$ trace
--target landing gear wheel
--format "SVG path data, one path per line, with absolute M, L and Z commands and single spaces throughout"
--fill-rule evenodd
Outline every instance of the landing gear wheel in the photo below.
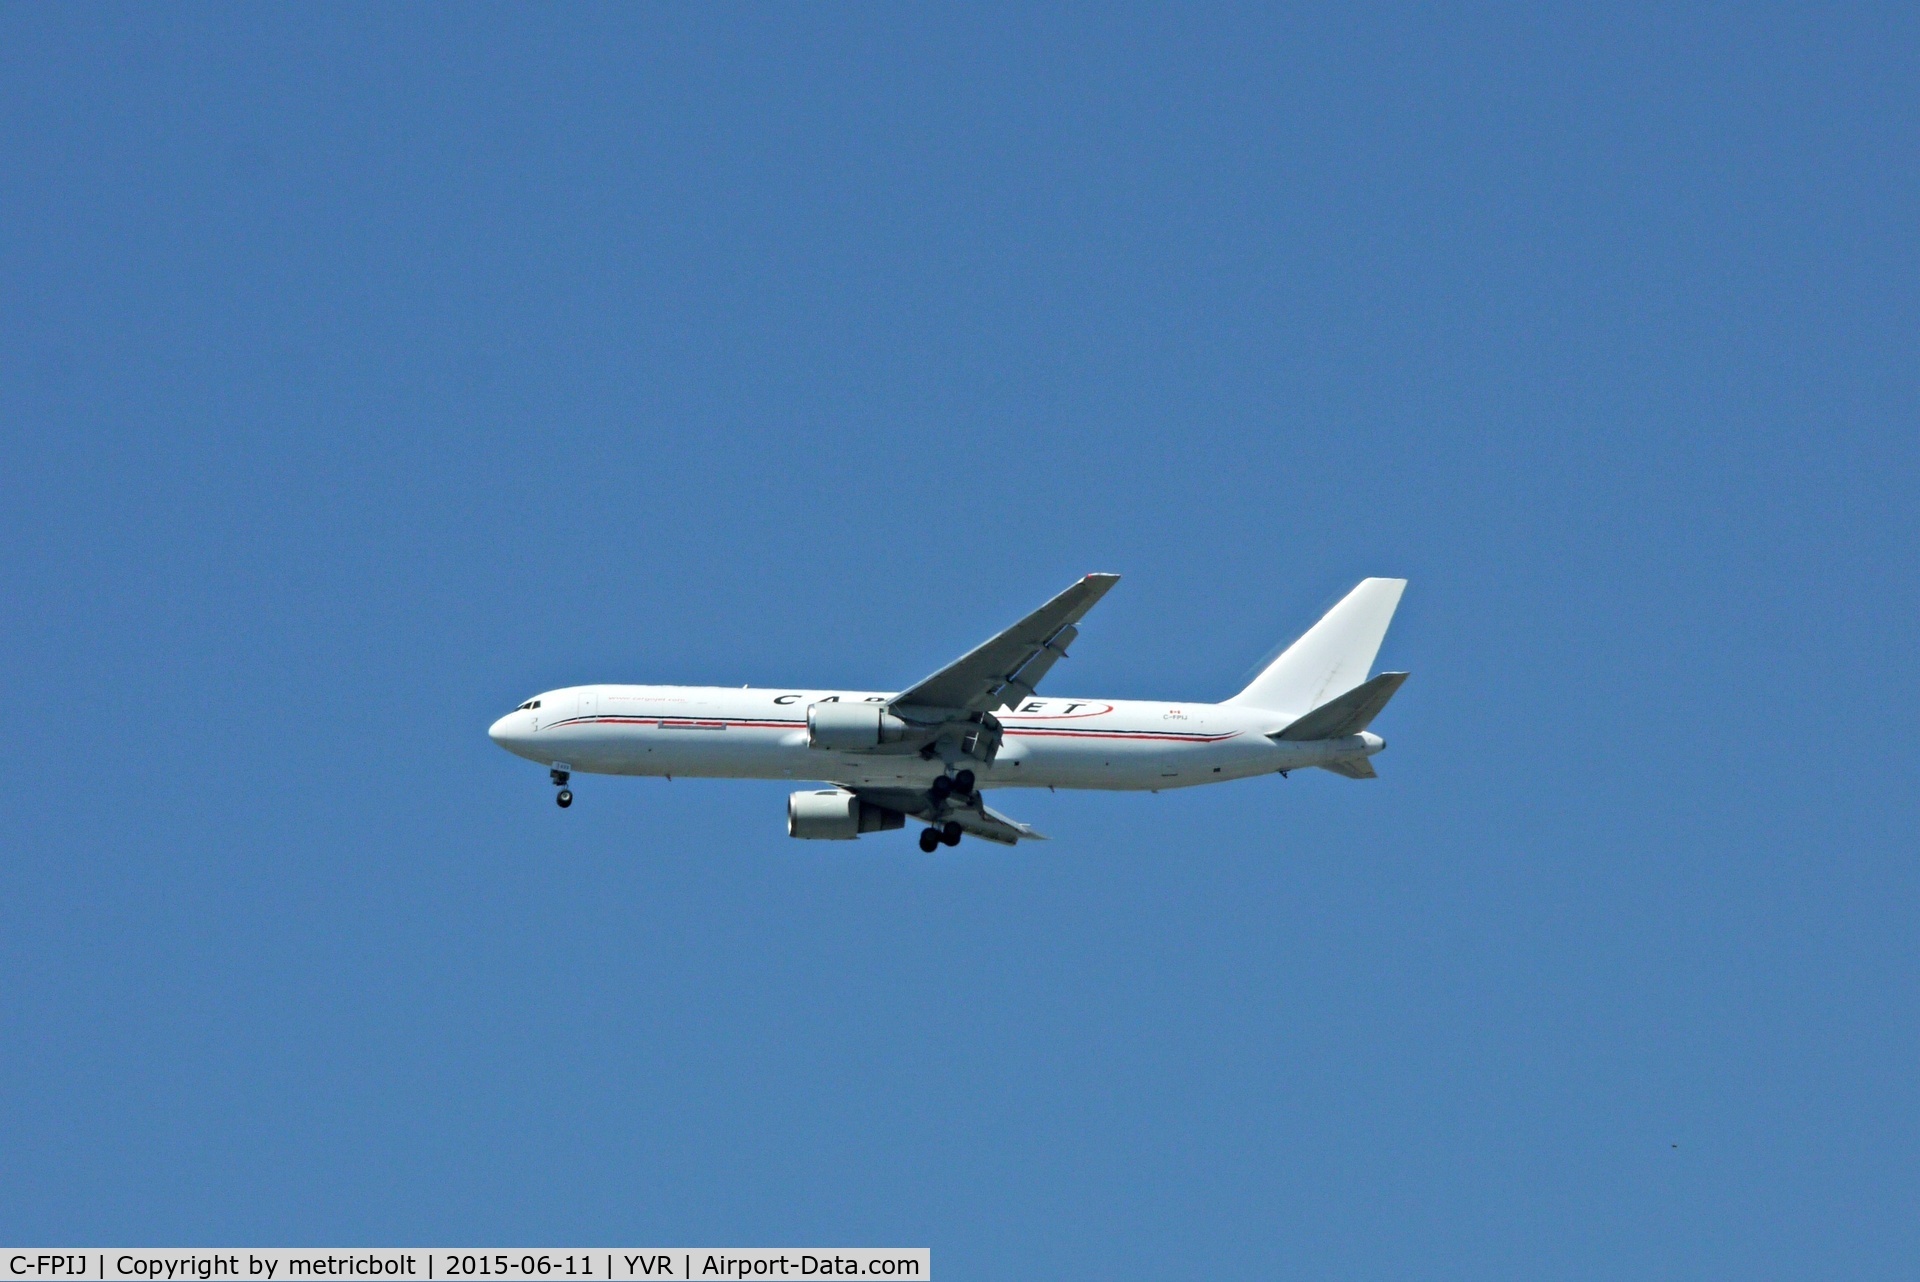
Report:
M 932 853 L 942 841 L 940 831 L 930 827 L 921 832 L 919 839 L 919 845 L 921 850 L 926 853 Z
M 936 804 L 943 802 L 955 789 L 955 780 L 944 775 L 933 780 L 930 788 L 930 792 Z
M 955 792 L 969 796 L 973 793 L 976 782 L 974 772 L 969 769 L 963 769 L 954 776 L 952 782 L 952 787 Z
M 944 825 L 939 838 L 947 847 L 957 847 L 963 834 L 962 827 L 956 822 L 950 821 Z
M 556 794 L 556 802 L 559 807 L 564 809 L 570 806 L 573 800 L 573 795 L 569 789 L 563 788 Z

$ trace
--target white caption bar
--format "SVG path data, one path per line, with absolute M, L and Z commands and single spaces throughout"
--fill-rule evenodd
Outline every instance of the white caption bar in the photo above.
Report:
M 17 1248 L 0 1252 L 0 1279 L 33 1279 L 37 1282 L 211 1282 L 232 1278 L 246 1282 L 308 1282 L 313 1279 L 380 1279 L 431 1282 L 486 1280 L 560 1282 L 634 1282 L 641 1279 L 885 1278 L 923 1282 L 930 1278 L 930 1248 L 600 1248 L 553 1250 L 482 1248 L 391 1249 L 375 1248 L 303 1249 Z

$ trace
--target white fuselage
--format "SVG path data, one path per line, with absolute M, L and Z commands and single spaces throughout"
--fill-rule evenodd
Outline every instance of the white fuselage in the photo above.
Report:
M 815 703 L 887 703 L 889 693 L 703 687 L 599 685 L 550 690 L 494 723 L 489 735 L 505 748 L 532 761 L 600 774 L 830 781 L 849 787 L 924 787 L 951 768 L 949 762 L 897 744 L 846 752 L 810 748 L 806 712 Z M 1003 743 L 991 762 L 968 760 L 980 787 L 1043 787 L 1122 790 L 1177 788 L 1372 756 L 1385 742 L 1370 733 L 1309 742 L 1272 739 L 1292 718 L 1243 706 L 1047 697 L 1034 697 L 995 715 L 1004 729 Z

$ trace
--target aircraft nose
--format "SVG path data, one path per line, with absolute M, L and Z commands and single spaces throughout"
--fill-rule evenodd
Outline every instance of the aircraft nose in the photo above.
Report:
M 512 736 L 512 729 L 510 724 L 513 714 L 509 714 L 495 721 L 490 727 L 488 733 L 492 741 L 503 746 L 507 746 Z

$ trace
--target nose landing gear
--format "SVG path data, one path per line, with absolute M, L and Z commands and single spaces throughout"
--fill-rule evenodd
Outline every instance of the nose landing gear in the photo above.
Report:
M 568 807 L 572 804 L 573 796 L 570 789 L 562 788 L 556 795 L 556 804 L 563 809 Z
M 571 806 L 573 799 L 573 795 L 567 785 L 570 779 L 570 768 L 567 764 L 557 762 L 552 764 L 550 771 L 550 779 L 559 789 L 556 798 L 556 803 L 562 810 Z

